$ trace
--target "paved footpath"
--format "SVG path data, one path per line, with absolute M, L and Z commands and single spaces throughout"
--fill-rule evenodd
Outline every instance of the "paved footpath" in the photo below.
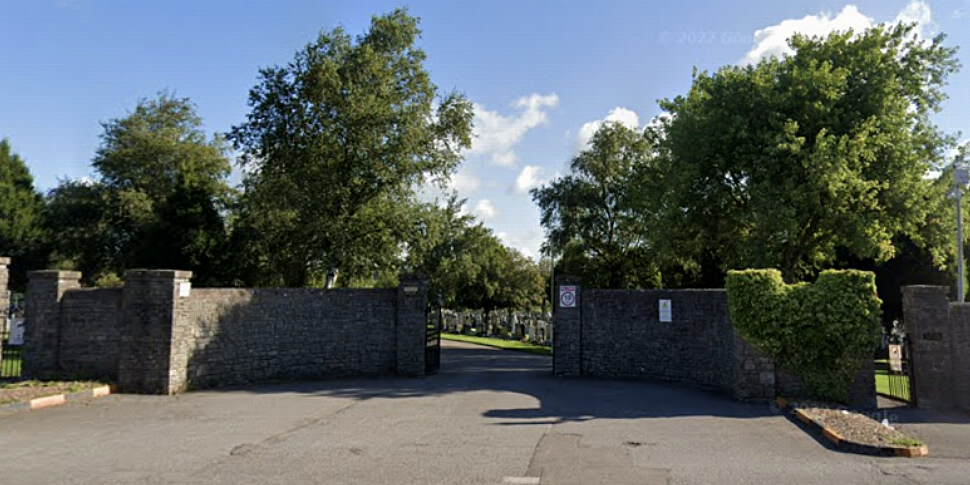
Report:
M 239 484 L 484 485 L 515 484 L 567 485 L 730 484 L 966 484 L 970 479 L 970 459 L 960 453 L 920 459 L 879 458 L 844 454 L 830 449 L 767 406 L 739 403 L 720 395 L 682 386 L 658 383 L 552 378 L 549 358 L 445 342 L 441 374 L 424 378 L 338 380 L 198 392 L 175 397 L 119 395 L 84 403 L 0 417 L 0 482 L 15 484 Z

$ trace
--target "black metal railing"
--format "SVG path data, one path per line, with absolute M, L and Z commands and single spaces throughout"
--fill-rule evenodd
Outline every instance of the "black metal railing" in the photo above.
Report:
M 442 311 L 440 303 L 429 309 L 426 327 L 425 367 L 425 374 L 434 374 L 440 369 L 441 359 L 441 352 L 440 337 L 442 325 Z
M 0 332 L 0 342 L 2 342 L 2 355 L 0 355 L 0 379 L 16 379 L 22 376 L 22 347 L 19 345 L 11 345 L 9 342 L 9 332 Z
M 878 357 L 875 362 L 876 383 L 877 393 L 882 396 L 911 405 L 917 405 L 917 399 L 915 382 L 916 378 L 912 361 L 912 344 L 908 338 L 901 338 L 887 345 L 887 350 Z

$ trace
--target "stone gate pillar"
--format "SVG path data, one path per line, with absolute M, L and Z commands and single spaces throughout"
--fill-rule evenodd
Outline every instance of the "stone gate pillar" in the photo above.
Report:
M 553 343 L 553 370 L 555 375 L 562 376 L 582 376 L 582 314 L 581 309 L 583 302 L 581 289 L 578 278 L 566 276 L 556 277 L 554 292 L 554 305 L 553 325 L 555 336 Z
M 939 409 L 954 408 L 970 410 L 970 304 L 949 302 L 948 297 L 948 288 L 936 286 L 907 286 L 902 288 L 905 326 L 911 342 L 912 349 L 911 364 L 915 370 L 915 391 L 919 407 L 929 409 Z
M 427 282 L 425 278 L 419 275 L 406 274 L 399 277 L 400 284 L 397 291 L 396 320 L 397 363 L 396 372 L 399 375 L 416 376 L 425 374 L 425 359 L 427 312 Z
M 59 351 L 61 324 L 61 301 L 65 292 L 71 289 L 80 287 L 81 272 L 48 270 L 46 271 L 33 271 L 28 273 L 28 285 L 26 294 L 25 337 L 23 352 L 23 375 L 30 378 L 42 378 L 54 377 L 60 373 L 59 358 Z
M 8 288 L 9 277 L 8 266 L 10 263 L 10 258 L 4 257 L 0 257 L 0 331 L 10 331 L 7 327 L 7 320 L 10 301 L 10 294 Z M 2 364 L 2 355 L 3 339 L 0 337 L 0 364 Z
M 122 307 L 121 342 L 121 354 L 119 360 L 119 388 L 124 392 L 155 394 L 174 394 L 184 391 L 186 385 L 184 371 L 180 374 L 173 361 L 173 332 L 176 322 L 180 293 L 184 294 L 192 274 L 188 271 L 162 270 L 128 270 L 125 275 L 125 284 Z

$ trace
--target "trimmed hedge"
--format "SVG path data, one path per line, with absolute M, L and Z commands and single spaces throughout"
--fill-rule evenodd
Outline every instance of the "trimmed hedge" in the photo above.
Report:
M 726 281 L 729 308 L 734 326 L 741 337 L 773 359 L 778 366 L 802 379 L 812 397 L 846 403 L 858 370 L 872 355 L 872 351 L 878 343 L 881 301 L 876 292 L 875 275 L 870 272 L 851 270 L 822 272 L 815 283 L 785 284 L 778 269 L 729 271 Z

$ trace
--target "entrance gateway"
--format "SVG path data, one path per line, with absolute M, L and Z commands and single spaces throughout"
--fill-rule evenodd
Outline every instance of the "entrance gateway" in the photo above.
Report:
M 440 368 L 441 358 L 441 349 L 440 336 L 443 323 L 442 298 L 440 289 L 434 303 L 428 306 L 427 316 L 427 320 L 425 328 L 425 375 L 436 374 Z
M 912 406 L 918 406 L 918 402 L 916 390 L 916 377 L 913 362 L 913 346 L 910 336 L 906 333 L 887 345 L 886 360 L 876 359 L 876 381 L 877 393 L 881 396 Z

